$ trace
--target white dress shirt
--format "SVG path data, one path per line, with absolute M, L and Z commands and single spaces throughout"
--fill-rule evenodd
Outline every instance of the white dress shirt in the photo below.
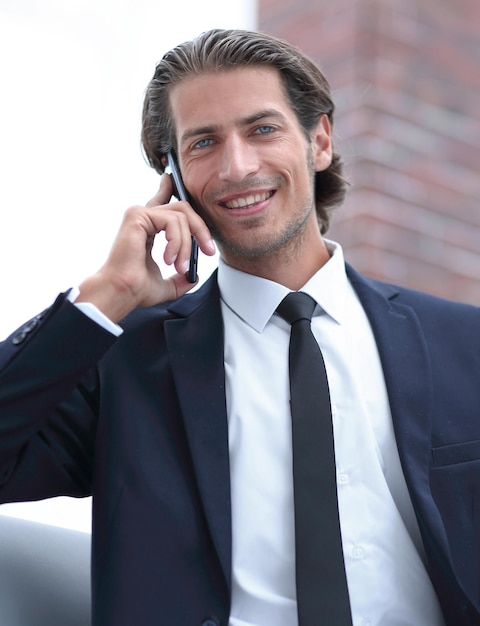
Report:
M 317 301 L 311 328 L 321 347 L 326 366 L 332 405 L 339 507 L 344 555 L 354 626 L 445 626 L 439 604 L 425 568 L 423 546 L 399 461 L 383 374 L 376 346 L 368 320 L 346 276 L 342 250 L 338 244 L 327 241 L 332 257 L 302 289 Z M 235 270 L 220 261 L 218 276 L 225 333 L 225 367 L 231 477 L 233 554 L 231 626 L 297 626 L 295 572 L 291 430 L 289 402 L 288 355 L 290 326 L 274 312 L 289 290 L 279 284 Z M 77 307 L 116 336 L 122 331 L 91 304 L 81 303 Z M 79 293 L 75 288 L 68 296 L 72 303 Z
M 344 555 L 354 626 L 442 626 L 444 622 L 435 593 L 425 568 L 422 542 L 398 457 L 385 383 L 376 345 L 368 320 L 346 276 L 342 251 L 339 245 L 328 242 L 332 257 L 302 289 L 318 302 L 311 326 L 324 355 L 331 394 L 337 473 L 337 485 Z M 235 270 L 220 261 L 219 277 L 225 333 L 225 361 L 232 500 L 233 544 L 233 588 L 230 626 L 294 626 L 298 624 L 296 609 L 291 429 L 289 404 L 288 353 L 290 326 L 274 312 L 289 290 L 279 284 Z

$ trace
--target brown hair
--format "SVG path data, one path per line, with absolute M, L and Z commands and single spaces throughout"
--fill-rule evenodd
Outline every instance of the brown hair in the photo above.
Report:
M 306 135 L 314 128 L 322 114 L 326 114 L 333 125 L 334 108 L 329 85 L 319 68 L 299 50 L 286 42 L 265 34 L 244 30 L 226 30 L 214 29 L 178 46 L 166 53 L 156 67 L 154 75 L 147 88 L 143 107 L 142 126 L 142 142 L 145 155 L 150 165 L 160 173 L 164 171 L 164 155 L 175 146 L 174 122 L 169 102 L 169 88 L 190 76 L 241 66 L 267 65 L 275 68 L 279 71 L 288 99 Z M 327 231 L 329 224 L 329 210 L 343 201 L 347 185 L 342 173 L 343 168 L 340 156 L 334 152 L 330 166 L 324 171 L 315 173 L 315 197 L 317 216 L 323 233 Z

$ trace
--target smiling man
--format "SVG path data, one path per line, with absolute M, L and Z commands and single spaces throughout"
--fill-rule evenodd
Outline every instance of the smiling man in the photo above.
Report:
M 306 133 L 302 128 L 286 96 L 279 70 L 266 66 L 247 67 L 213 72 L 185 80 L 173 87 L 170 94 L 170 101 L 175 121 L 175 142 L 184 178 L 197 207 L 221 249 L 222 259 L 232 267 L 279 282 L 288 280 L 284 273 L 282 258 L 295 254 L 297 264 L 290 288 L 297 289 L 328 259 L 328 253 L 321 237 L 314 207 L 313 179 L 316 171 L 325 170 L 331 163 L 330 123 L 326 114 L 320 115 L 317 124 Z
M 62 495 L 94 496 L 92 550 L 93 623 L 97 626 L 166 625 L 197 626 L 472 626 L 480 623 L 480 424 L 479 419 L 480 311 L 362 277 L 345 263 L 340 245 L 324 238 L 329 224 L 329 211 L 343 200 L 346 188 L 340 158 L 332 146 L 333 105 L 327 80 L 307 56 L 283 41 L 255 32 L 213 30 L 172 50 L 158 64 L 145 96 L 142 137 L 145 155 L 161 176 L 159 191 L 146 205 L 128 208 L 107 260 L 99 270 L 12 334 L 0 348 L 0 499 L 4 502 Z M 193 235 L 206 255 L 220 250 L 219 270 L 193 295 L 186 275 Z M 190 201 L 170 202 L 175 189 L 164 169 L 169 152 L 175 154 Z M 165 279 L 151 256 L 154 238 L 163 231 L 166 238 L 164 260 L 176 271 Z M 310 309 L 291 320 L 288 303 L 299 299 Z M 299 396 L 303 418 L 297 419 Z

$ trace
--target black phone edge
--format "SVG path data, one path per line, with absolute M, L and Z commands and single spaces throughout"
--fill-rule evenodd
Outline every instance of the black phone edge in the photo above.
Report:
M 175 157 L 172 151 L 167 152 L 167 163 L 171 171 L 176 189 L 179 199 L 190 203 L 195 210 L 195 208 L 187 192 L 182 179 L 180 173 Z M 194 283 L 197 282 L 198 274 L 197 275 L 198 265 L 198 256 L 199 250 L 198 243 L 193 235 L 191 237 L 191 251 L 188 271 L 187 274 L 187 278 L 190 283 Z

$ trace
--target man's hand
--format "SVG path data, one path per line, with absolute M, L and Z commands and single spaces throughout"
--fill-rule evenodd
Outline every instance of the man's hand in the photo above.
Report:
M 159 191 L 145 206 L 135 206 L 128 209 L 107 260 L 103 267 L 95 274 L 84 281 L 80 286 L 80 294 L 76 302 L 91 302 L 111 320 L 117 322 L 136 306 L 148 306 L 177 298 L 190 290 L 193 286 L 186 277 L 191 249 L 191 235 L 196 238 L 200 249 L 207 255 L 214 255 L 215 247 L 208 229 L 203 221 L 187 202 L 177 202 L 169 204 L 172 193 L 172 183 L 169 175 L 162 175 Z M 165 263 L 175 267 L 177 274 L 165 279 L 151 255 L 155 236 L 163 230 L 167 243 L 163 254 Z

